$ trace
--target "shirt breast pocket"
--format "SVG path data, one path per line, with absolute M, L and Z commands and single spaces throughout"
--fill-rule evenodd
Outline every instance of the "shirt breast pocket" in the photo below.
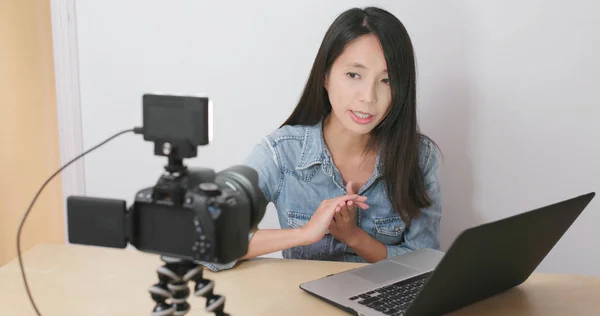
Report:
M 401 243 L 403 238 L 403 234 L 405 230 L 405 224 L 399 216 L 390 216 L 388 217 L 374 218 L 374 222 L 375 238 L 381 242 L 386 245 L 395 245 Z
M 299 259 L 322 260 L 326 259 L 330 252 L 332 240 L 332 236 L 328 231 L 323 238 L 315 243 L 304 246 L 291 247 L 288 252 L 283 252 L 290 254 L 290 259 Z M 313 217 L 309 214 L 291 211 L 288 211 L 288 226 L 291 228 L 301 228 Z

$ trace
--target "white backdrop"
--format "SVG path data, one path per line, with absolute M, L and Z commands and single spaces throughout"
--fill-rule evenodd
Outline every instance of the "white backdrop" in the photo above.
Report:
M 77 3 L 77 23 L 84 150 L 89 148 L 116 132 L 142 124 L 141 95 L 148 92 L 209 94 L 214 104 L 214 143 L 200 149 L 197 159 L 189 160 L 188 165 L 209 167 L 219 170 L 241 162 L 261 137 L 276 128 L 291 112 L 303 87 L 322 37 L 337 14 L 352 6 L 379 5 L 399 16 L 411 34 L 417 54 L 419 115 L 422 129 L 440 144 L 445 156 L 442 172 L 443 214 L 441 238 L 444 251 L 461 230 L 477 224 L 505 217 L 600 188 L 600 114 L 597 98 L 600 54 L 598 4 L 593 1 L 429 1 L 294 1 L 259 0 L 249 1 L 111 1 Z M 137 189 L 155 184 L 167 160 L 153 155 L 153 146 L 138 135 L 121 137 L 85 158 L 85 184 L 88 195 L 127 199 L 130 203 Z M 541 272 L 600 274 L 600 202 L 597 197 L 537 270 Z M 259 228 L 278 228 L 275 209 L 270 205 Z

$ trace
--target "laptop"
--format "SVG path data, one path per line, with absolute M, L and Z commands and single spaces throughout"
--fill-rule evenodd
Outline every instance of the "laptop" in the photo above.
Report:
M 439 315 L 451 312 L 505 291 L 521 284 L 528 278 L 594 197 L 595 192 L 586 194 L 513 216 L 467 229 L 456 238 L 446 253 L 430 249 L 421 249 L 365 266 L 324 277 L 301 284 L 301 289 L 327 302 L 356 315 L 382 316 L 387 315 Z

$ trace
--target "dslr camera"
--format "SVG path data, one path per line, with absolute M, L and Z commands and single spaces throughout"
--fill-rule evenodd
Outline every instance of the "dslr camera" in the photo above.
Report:
M 212 142 L 212 104 L 207 97 L 150 94 L 144 94 L 143 99 L 143 127 L 134 129 L 134 133 L 143 134 L 144 140 L 154 142 L 154 155 L 167 157 L 168 161 L 156 184 L 136 191 L 134 203 L 128 208 L 125 200 L 80 196 L 67 197 L 68 236 L 70 243 L 119 248 L 124 248 L 129 244 L 142 251 L 182 260 L 227 263 L 240 258 L 247 253 L 249 233 L 256 228 L 264 214 L 267 202 L 258 185 L 258 173 L 253 169 L 243 165 L 233 166 L 219 172 L 209 168 L 187 168 L 183 159 L 197 157 L 197 147 Z

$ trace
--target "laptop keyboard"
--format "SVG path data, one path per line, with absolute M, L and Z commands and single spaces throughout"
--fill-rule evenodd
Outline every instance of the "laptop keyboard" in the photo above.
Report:
M 357 295 L 350 297 L 349 299 L 383 313 L 387 315 L 402 316 L 428 279 L 432 272 L 429 272 L 424 274 L 389 285 L 385 286 Z

